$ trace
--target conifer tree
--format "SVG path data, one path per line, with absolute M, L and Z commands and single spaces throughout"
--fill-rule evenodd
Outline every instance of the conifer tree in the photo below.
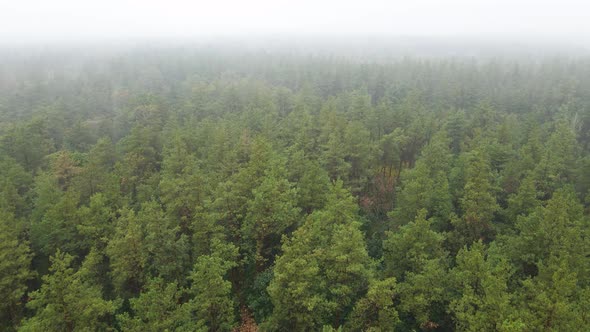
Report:
M 22 317 L 22 311 L 24 304 L 24 296 L 27 289 L 27 282 L 35 276 L 35 272 L 31 268 L 31 263 L 32 255 L 30 250 L 28 241 L 24 241 L 20 235 L 18 226 L 12 215 L 5 211 L 0 211 L 0 295 L 2 299 L 0 306 L 0 328 L 7 329 L 17 327 Z
M 87 271 L 84 265 L 76 272 L 72 266 L 74 257 L 58 250 L 51 260 L 50 274 L 43 277 L 43 283 L 40 289 L 30 294 L 31 299 L 27 306 L 36 312 L 33 317 L 25 321 L 20 329 L 22 331 L 65 331 L 88 330 L 102 330 L 107 328 L 109 319 L 118 306 L 112 301 L 107 301 L 102 298 L 102 292 L 99 286 L 93 284 L 87 280 L 86 275 Z

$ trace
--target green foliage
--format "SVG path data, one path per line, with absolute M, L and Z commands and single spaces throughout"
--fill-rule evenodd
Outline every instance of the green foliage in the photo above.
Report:
M 77 206 L 79 198 L 76 192 L 68 192 L 64 194 L 55 192 L 59 197 L 53 205 L 48 205 L 46 210 L 41 220 L 32 224 L 31 229 L 31 236 L 35 244 L 41 253 L 48 256 L 53 254 L 60 248 L 64 251 L 70 253 L 75 253 L 80 249 L 83 244 L 80 240 L 77 228 L 79 221 Z M 53 198 L 47 197 L 52 200 Z
M 145 228 L 145 236 L 143 240 L 143 245 L 142 252 L 148 254 L 148 266 L 147 270 L 152 275 L 161 277 L 168 281 L 176 281 L 181 284 L 184 279 L 185 274 L 189 269 L 189 243 L 186 235 L 181 233 L 180 226 L 173 224 L 165 214 L 158 203 L 154 202 L 147 202 L 142 205 L 142 208 L 137 215 L 137 219 L 141 221 Z
M 396 326 L 400 321 L 394 302 L 396 298 L 397 287 L 395 278 L 387 278 L 387 279 L 376 281 L 371 284 L 365 297 L 359 300 L 356 304 L 349 320 L 348 329 L 358 331 L 371 331 L 378 332 L 395 331 Z
M 590 325 L 590 79 L 585 58 L 519 59 L 401 58 L 366 55 L 302 56 L 308 50 L 281 53 L 189 48 L 146 50 L 83 57 L 73 48 L 64 57 L 41 52 L 35 57 L 0 56 L 0 296 L 0 330 L 67 331 L 232 331 L 317 331 L 586 331 Z
M 497 262 L 487 256 L 484 245 L 480 241 L 474 243 L 468 250 L 465 246 L 457 255 L 457 266 L 450 272 L 453 282 L 460 296 L 449 304 L 455 319 L 457 331 L 486 331 L 501 330 L 503 325 L 509 320 L 513 309 L 510 303 L 510 295 L 507 291 L 507 280 L 509 276 L 509 268 L 505 261 L 501 259 Z
M 584 235 L 589 231 L 584 221 L 582 205 L 578 202 L 577 198 L 570 188 L 565 188 L 556 192 L 544 207 L 538 207 L 527 217 L 519 218 L 516 226 L 519 234 L 509 238 L 507 251 L 525 275 L 536 275 L 541 265 L 548 261 L 553 256 L 563 259 L 569 269 L 578 272 L 577 277 L 587 282 L 589 277 L 589 264 L 585 258 L 590 249 L 588 241 Z
M 548 331 L 571 330 L 586 329 L 589 325 L 588 318 L 583 306 L 583 300 L 579 296 L 587 295 L 587 288 L 581 288 L 577 285 L 579 281 L 575 273 L 568 265 L 566 261 L 562 261 L 555 256 L 551 256 L 546 264 L 539 265 L 539 275 L 532 279 L 528 279 L 523 282 L 523 292 L 520 299 L 523 310 L 518 314 L 531 330 Z
M 466 127 L 465 112 L 463 111 L 458 111 L 449 117 L 448 121 L 446 124 L 446 129 L 451 139 L 451 145 L 453 154 L 458 154 L 461 150 L 461 145 L 464 139 L 466 130 L 465 125 Z
M 251 310 L 256 321 L 261 322 L 266 320 L 272 313 L 273 307 L 271 299 L 267 289 L 270 283 L 274 278 L 274 274 L 272 268 L 270 268 L 258 274 L 254 281 L 250 291 L 247 297 L 248 308 Z
M 513 222 L 515 222 L 519 216 L 526 216 L 533 212 L 542 203 L 539 199 L 539 193 L 537 190 L 533 177 L 527 175 L 523 180 L 518 189 L 518 193 L 509 196 L 508 201 L 507 214 L 509 219 Z
M 177 283 L 167 283 L 161 279 L 152 279 L 147 282 L 146 290 L 141 293 L 139 297 L 130 299 L 130 303 L 133 316 L 126 312 L 117 316 L 122 331 L 199 331 L 207 331 L 206 327 L 200 322 L 192 321 L 187 308 L 187 304 L 181 304 L 182 291 L 178 289 Z
M 419 211 L 415 221 L 403 226 L 394 232 L 389 232 L 387 239 L 383 242 L 384 254 L 385 274 L 395 277 L 400 280 L 404 280 L 404 274 L 410 272 L 420 272 L 427 260 L 438 259 L 444 259 L 446 255 L 443 246 L 444 236 L 432 230 L 430 221 L 426 219 L 426 210 Z
M 487 157 L 480 151 L 475 150 L 470 152 L 465 175 L 466 179 L 463 191 L 463 196 L 460 200 L 460 206 L 463 213 L 462 218 L 456 219 L 454 223 L 456 240 L 460 245 L 469 244 L 474 241 L 483 240 L 488 240 L 494 236 L 494 214 L 498 211 L 499 207 L 496 200 L 495 189 L 491 180 L 492 175 Z
M 283 234 L 289 229 L 293 229 L 298 222 L 299 216 L 299 210 L 294 204 L 297 200 L 297 191 L 285 177 L 286 170 L 282 166 L 278 165 L 267 171 L 261 184 L 252 190 L 253 198 L 248 204 L 245 219 L 242 230 L 244 237 L 255 241 L 255 258 L 257 271 L 262 271 L 268 265 L 268 261 L 277 250 L 279 243 L 277 235 Z
M 118 306 L 112 301 L 103 300 L 100 287 L 89 282 L 85 277 L 86 268 L 83 264 L 77 272 L 71 267 L 74 257 L 58 250 L 51 260 L 50 274 L 43 277 L 43 284 L 40 289 L 30 294 L 31 299 L 27 306 L 36 312 L 33 317 L 25 321 L 19 331 L 49 331 L 104 330 L 108 325 L 108 320 Z
M 19 228 L 12 215 L 6 212 L 0 212 L 0 295 L 3 299 L 0 305 L 0 320 L 2 329 L 9 329 L 18 325 L 22 316 L 23 303 L 24 295 L 27 290 L 27 282 L 36 275 L 31 269 L 31 262 L 32 256 L 28 242 L 23 240 L 19 233 Z
M 445 303 L 447 282 L 446 260 L 447 254 L 443 247 L 444 236 L 432 230 L 430 221 L 425 218 L 426 210 L 419 211 L 415 221 L 403 226 L 395 232 L 389 232 L 387 237 L 383 244 L 384 255 L 383 255 L 385 275 L 394 277 L 401 281 L 397 287 L 400 301 L 399 310 L 413 317 L 418 326 L 426 326 L 437 325 L 435 320 L 439 319 L 437 309 Z
M 562 186 L 563 182 L 572 181 L 576 167 L 576 159 L 577 151 L 575 134 L 570 127 L 563 123 L 557 123 L 557 127 L 550 137 L 546 144 L 543 154 L 539 163 L 535 169 L 536 177 L 539 183 L 540 189 L 547 197 L 555 190 Z
M 142 288 L 146 278 L 146 266 L 148 262 L 148 252 L 144 251 L 144 233 L 143 226 L 132 210 L 124 209 L 119 212 L 120 216 L 118 219 L 113 238 L 110 240 L 106 249 L 106 253 L 109 257 L 113 283 L 118 293 L 127 297 L 138 294 Z
M 115 214 L 111 208 L 110 203 L 102 193 L 97 193 L 90 198 L 89 206 L 83 206 L 78 209 L 78 214 L 80 222 L 77 226 L 77 229 L 83 239 L 82 241 L 84 248 L 97 248 L 103 251 L 106 246 L 114 234 L 115 222 Z
M 14 159 L 24 168 L 28 171 L 33 171 L 38 169 L 43 163 L 43 158 L 47 155 L 55 151 L 54 145 L 48 131 L 49 123 L 40 117 L 35 117 L 26 122 L 20 124 L 12 128 L 8 135 L 2 136 L 2 142 L 3 152 Z
M 311 160 L 302 150 L 298 150 L 292 153 L 288 163 L 289 181 L 296 184 L 298 206 L 306 213 L 311 213 L 313 210 L 320 209 L 324 206 L 326 199 L 326 195 L 329 190 L 330 182 L 328 174 L 317 161 Z
M 298 331 L 318 328 L 330 322 L 333 326 L 340 326 L 354 303 L 366 290 L 373 273 L 373 267 L 365 247 L 362 235 L 359 229 L 360 224 L 355 220 L 354 212 L 356 208 L 349 193 L 342 186 L 342 182 L 338 181 L 333 185 L 324 210 L 314 212 L 299 229 L 294 232 L 293 237 L 283 244 L 283 254 L 277 259 L 273 279 L 268 288 L 274 309 L 268 328 L 273 329 L 291 328 Z
M 450 152 L 448 148 L 448 140 L 442 131 L 434 137 L 431 143 L 426 146 L 422 151 L 422 156 L 418 160 L 414 168 L 402 172 L 402 182 L 401 189 L 397 197 L 397 207 L 390 215 L 398 225 L 402 225 L 413 220 L 421 209 L 426 209 L 428 218 L 434 218 L 436 226 L 439 230 L 443 230 L 447 228 L 447 224 L 452 210 L 452 203 L 449 188 L 448 174 L 450 167 Z
M 120 193 L 120 184 L 117 178 L 112 172 L 115 163 L 118 157 L 116 153 L 115 148 L 112 142 L 109 138 L 104 137 L 99 139 L 86 155 L 87 162 L 81 168 L 78 175 L 73 181 L 73 186 L 77 192 L 81 194 L 81 201 L 85 202 L 96 193 L 101 193 L 109 200 L 109 204 L 115 206 L 119 206 L 118 204 Z
M 231 297 L 231 283 L 224 278 L 229 268 L 234 267 L 232 264 L 215 255 L 208 255 L 206 256 L 200 256 L 195 264 L 192 272 L 189 277 L 191 284 L 189 291 L 191 298 L 187 305 L 189 311 L 197 318 L 197 326 L 206 326 L 208 331 L 231 331 L 235 321 L 234 315 L 235 305 Z
M 29 208 L 28 199 L 27 195 L 32 185 L 32 176 L 20 165 L 13 159 L 7 156 L 2 157 L 0 153 L 0 210 L 13 213 L 18 217 L 24 216 Z

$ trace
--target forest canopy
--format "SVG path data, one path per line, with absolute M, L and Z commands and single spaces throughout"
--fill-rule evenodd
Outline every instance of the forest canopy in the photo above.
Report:
M 115 53 L 41 52 L 37 57 L 5 52 L 0 63 L 0 331 L 253 331 L 475 331 L 590 331 L 590 58 L 569 56 L 527 58 L 505 57 L 365 57 L 294 52 L 232 52 L 215 48 L 139 48 Z

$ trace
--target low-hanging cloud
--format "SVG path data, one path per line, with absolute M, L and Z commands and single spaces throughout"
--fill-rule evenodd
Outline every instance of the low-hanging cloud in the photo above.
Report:
M 566 0 L 558 1 L 539 0 L 513 1 L 507 0 L 487 1 L 459 0 L 442 1 L 436 0 L 393 1 L 377 0 L 351 1 L 325 0 L 301 0 L 297 1 L 269 0 L 231 1 L 227 0 L 201 1 L 170 0 L 164 1 L 114 0 L 91 1 L 67 0 L 42 1 L 26 0 L 2 0 L 0 4 L 0 41 L 37 41 L 133 38 L 202 37 L 260 35 L 340 35 L 453 36 L 517 37 L 522 38 L 588 40 L 590 36 L 589 4 L 583 1 Z

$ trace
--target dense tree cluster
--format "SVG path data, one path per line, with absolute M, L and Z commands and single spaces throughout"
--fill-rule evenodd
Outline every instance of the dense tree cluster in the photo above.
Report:
M 238 56 L 186 50 L 142 51 L 102 57 L 2 59 L 0 89 L 0 331 L 232 331 L 248 324 L 264 331 L 584 331 L 590 330 L 590 62 L 586 59 L 517 60 L 401 59 L 377 62 L 332 57 L 267 54 Z

